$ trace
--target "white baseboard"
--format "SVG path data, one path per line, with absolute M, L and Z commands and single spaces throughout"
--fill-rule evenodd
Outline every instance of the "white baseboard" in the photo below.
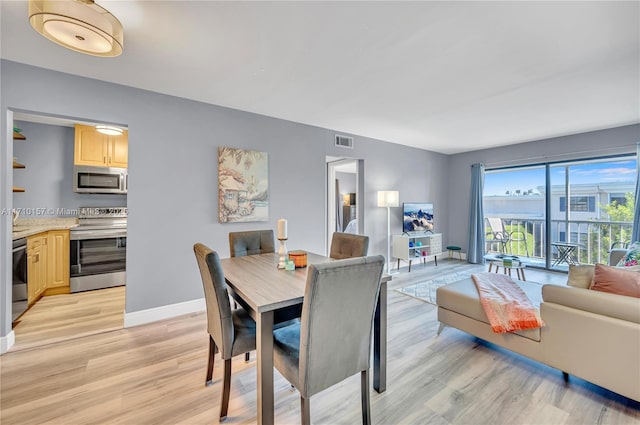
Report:
M 127 328 L 167 319 L 191 313 L 205 311 L 206 307 L 205 298 L 193 300 L 144 310 L 129 313 L 125 312 L 124 317 L 124 328 Z
M 13 330 L 7 335 L 2 337 L 0 337 L 0 354 L 4 354 L 5 353 L 14 345 L 15 341 L 15 334 Z

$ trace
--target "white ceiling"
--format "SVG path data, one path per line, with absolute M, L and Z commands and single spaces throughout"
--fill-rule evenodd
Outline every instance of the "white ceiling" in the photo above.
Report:
M 87 56 L 62 48 L 36 33 L 28 24 L 26 0 L 1 1 L 1 57 L 23 63 L 336 130 L 444 153 L 454 153 L 640 122 L 640 2 L 550 2 L 263 2 L 96 0 L 121 20 L 125 29 L 124 54 L 109 59 Z

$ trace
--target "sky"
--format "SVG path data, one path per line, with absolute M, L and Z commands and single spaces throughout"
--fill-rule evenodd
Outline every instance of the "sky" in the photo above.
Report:
M 602 161 L 570 165 L 570 184 L 622 182 L 635 182 L 637 170 L 636 158 L 631 159 Z M 532 168 L 521 168 L 511 171 L 489 172 L 485 173 L 484 196 L 504 195 L 507 190 L 514 192 L 519 189 L 523 193 L 531 189 L 534 194 L 540 194 L 536 187 L 545 185 L 545 170 L 544 165 Z M 551 166 L 551 184 L 564 184 L 565 174 L 565 164 Z

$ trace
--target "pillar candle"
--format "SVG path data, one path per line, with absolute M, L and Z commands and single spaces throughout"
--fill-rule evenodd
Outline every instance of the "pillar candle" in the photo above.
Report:
M 278 239 L 287 239 L 287 220 L 285 219 L 279 219 L 277 223 L 277 235 Z

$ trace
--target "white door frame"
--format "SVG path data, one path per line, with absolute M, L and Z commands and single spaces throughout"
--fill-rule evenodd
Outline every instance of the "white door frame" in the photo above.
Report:
M 326 158 L 327 168 L 327 196 L 326 203 L 327 207 L 326 222 L 326 255 L 329 255 L 332 236 L 335 230 L 336 222 L 335 185 L 336 171 L 349 165 L 355 169 L 356 179 L 356 217 L 358 225 L 358 234 L 364 234 L 364 201 L 363 196 L 364 190 L 364 174 L 363 170 L 364 164 L 364 160 L 351 158 L 338 158 L 329 156 Z

